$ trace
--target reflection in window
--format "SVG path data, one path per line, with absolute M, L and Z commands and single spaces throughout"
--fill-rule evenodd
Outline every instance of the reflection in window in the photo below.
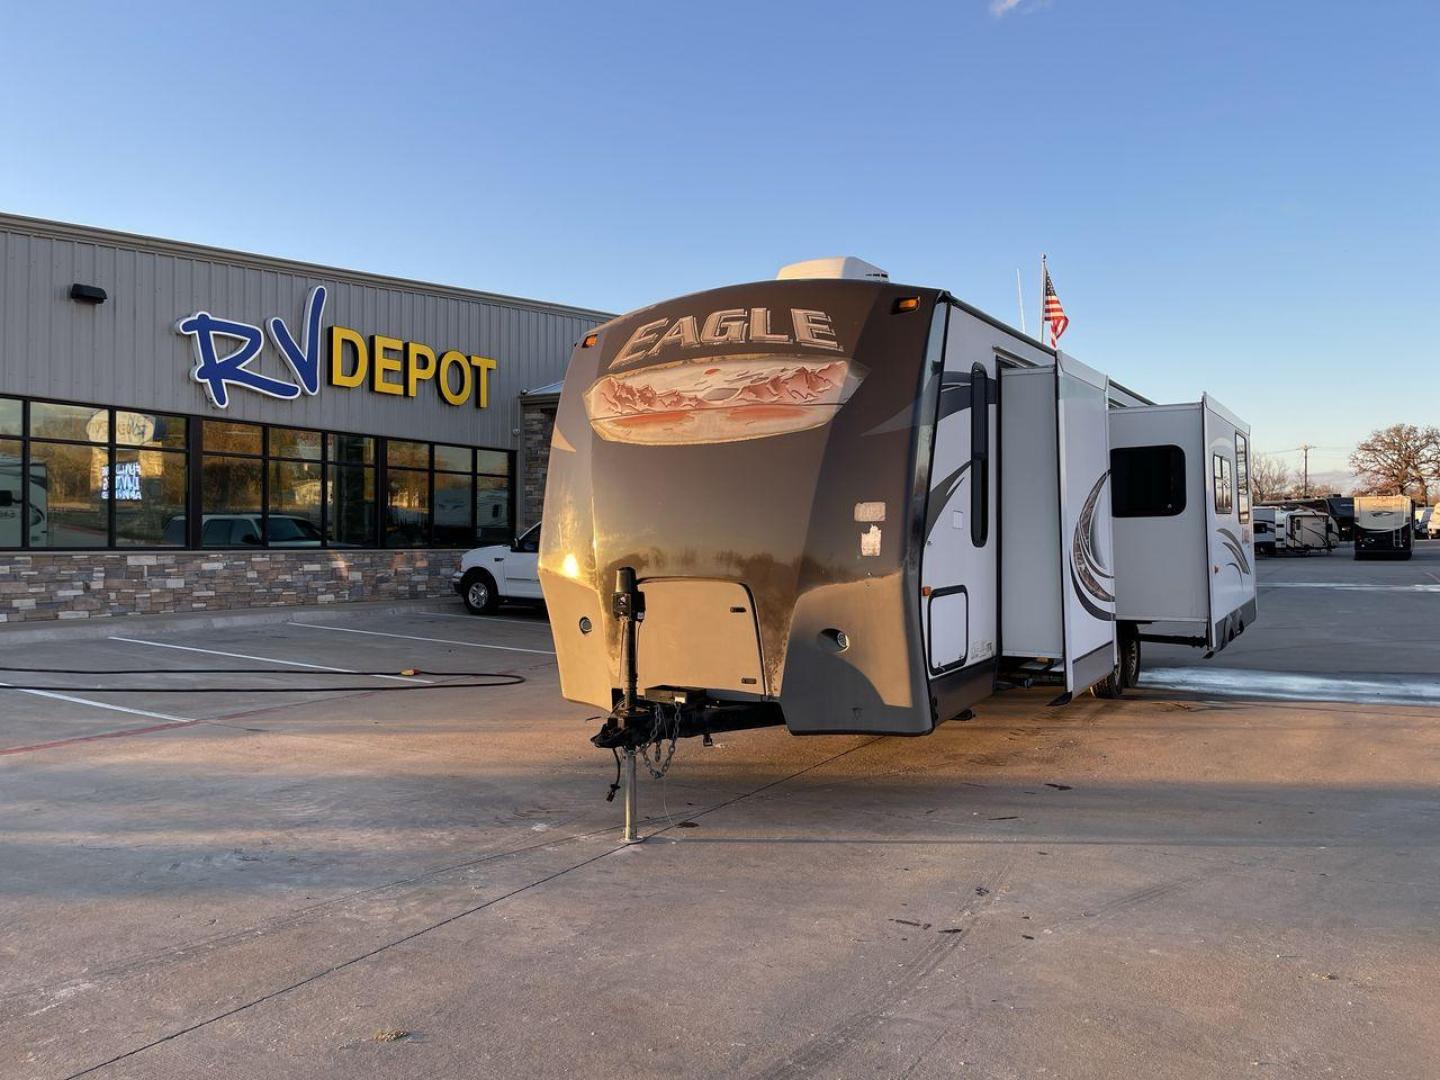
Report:
M 507 476 L 509 472 L 509 464 L 510 456 L 507 452 L 490 450 L 476 450 L 476 469 L 478 473 L 497 476 Z
M 272 427 L 269 432 L 269 443 L 268 452 L 271 457 L 292 458 L 319 461 L 321 457 L 322 436 L 320 432 L 307 430 Z
M 184 526 L 187 486 L 185 455 L 160 451 L 122 448 L 116 450 L 113 474 L 102 487 L 115 501 L 116 546 L 183 546 L 186 542 Z
M 430 465 L 430 444 L 392 439 L 387 441 L 386 454 L 387 465 L 392 468 L 399 467 L 428 469 Z
M 34 437 L 103 443 L 109 441 L 109 409 L 90 406 L 32 402 L 30 410 L 30 434 Z
M 22 459 L 22 443 L 18 440 L 0 438 L 0 547 L 18 547 L 22 544 L 23 524 L 23 489 L 21 477 Z M 0 398 L 0 430 L 4 430 L 4 401 Z
M 1239 514 L 1238 519 L 1241 524 L 1248 523 L 1251 517 L 1251 499 L 1248 460 L 1248 440 L 1246 436 L 1237 432 L 1235 436 L 1236 458 L 1235 464 L 1238 487 Z
M 31 507 L 30 542 L 33 547 L 102 547 L 108 544 L 108 504 L 102 493 L 102 482 L 109 464 L 107 448 L 97 446 L 81 446 L 34 441 L 31 445 L 30 481 L 30 501 Z
M 374 469 L 331 465 L 328 469 L 327 500 L 328 533 L 327 540 L 333 546 L 353 547 L 375 545 L 376 506 Z
M 202 510 L 202 546 L 227 546 L 259 544 L 262 497 L 262 462 L 255 459 L 206 454 L 203 458 L 201 482 Z
M 459 474 L 436 472 L 434 479 L 434 545 L 444 547 L 466 547 L 472 543 L 475 535 L 471 521 L 472 500 L 471 489 L 472 478 L 469 473 Z
M 429 474 L 424 471 L 392 468 L 388 470 L 384 544 L 388 547 L 418 547 L 429 546 Z
M 1231 468 L 1229 460 L 1221 455 L 1217 454 L 1213 456 L 1214 508 L 1217 514 L 1229 515 L 1233 508 Z
M 375 461 L 375 441 L 372 437 L 343 434 L 332 434 L 327 436 L 329 460 L 333 463 L 357 465 L 373 465 Z
M 22 436 L 23 409 L 21 400 L 9 398 L 0 398 L 0 436 Z
M 116 445 L 156 448 L 185 449 L 187 440 L 186 423 L 184 416 L 135 412 L 127 410 L 116 410 L 114 419 Z
M 204 423 L 202 436 L 205 450 L 209 452 L 227 452 L 259 455 L 262 451 L 262 428 L 258 425 L 207 420 Z
M 480 543 L 506 542 L 513 536 L 513 525 L 510 518 L 509 484 L 506 479 L 498 477 L 478 476 L 475 496 L 477 538 Z
M 437 444 L 434 449 L 434 466 L 436 470 L 440 470 L 469 473 L 472 469 L 471 456 L 471 449 L 464 447 L 448 446 Z
M 321 541 L 321 467 L 318 463 L 279 461 L 271 461 L 269 469 L 269 490 L 268 541 L 271 546 L 318 546 Z

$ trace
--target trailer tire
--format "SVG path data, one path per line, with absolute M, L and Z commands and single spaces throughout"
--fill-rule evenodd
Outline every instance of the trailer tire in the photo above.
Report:
M 1117 643 L 1118 659 L 1118 668 L 1122 689 L 1133 689 L 1138 685 L 1142 664 L 1142 656 L 1141 643 L 1137 632 L 1133 630 L 1123 631 Z
M 493 613 L 498 607 L 500 597 L 494 580 L 485 570 L 473 570 L 462 579 L 461 595 L 467 609 L 471 614 L 480 615 Z
M 1101 680 L 1092 685 L 1091 691 L 1095 697 L 1108 700 L 1121 698 L 1124 690 L 1118 668 Z

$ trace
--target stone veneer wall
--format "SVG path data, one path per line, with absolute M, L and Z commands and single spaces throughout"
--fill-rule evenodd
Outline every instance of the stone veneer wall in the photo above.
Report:
M 168 613 L 362 601 L 434 598 L 455 595 L 449 578 L 462 552 L 455 550 L 269 550 L 264 551 L 158 552 L 130 553 L 113 551 L 0 553 L 0 622 L 91 618 L 150 613 Z
M 527 528 L 541 519 L 551 440 L 558 405 L 556 401 L 542 402 L 525 402 L 522 430 L 522 451 L 525 463 L 523 487 L 520 510 L 522 528 Z

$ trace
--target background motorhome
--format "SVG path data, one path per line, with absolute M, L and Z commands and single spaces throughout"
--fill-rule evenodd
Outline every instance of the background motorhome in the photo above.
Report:
M 1246 427 L 1212 402 L 1158 408 L 1093 371 L 936 289 L 892 285 L 869 264 L 834 261 L 773 281 L 718 289 L 660 303 L 605 324 L 576 347 L 561 397 L 552 444 L 539 572 L 550 610 L 564 695 L 614 712 L 596 741 L 608 746 L 643 746 L 660 718 L 681 733 L 782 723 L 795 733 L 927 733 L 1011 680 L 1053 683 L 1063 691 L 1056 703 L 1090 687 L 1111 696 L 1138 679 L 1140 622 L 1175 619 L 1178 639 L 1213 651 L 1254 619 Z M 1131 573 L 1112 538 L 1111 443 L 1117 419 L 1131 412 L 1188 435 L 1156 464 L 1131 454 L 1130 513 L 1184 515 L 1156 532 L 1161 544 L 1131 565 L 1144 567 L 1143 600 L 1117 621 L 1116 598 Z M 1176 508 L 1150 509 L 1155 499 L 1179 498 Z
M 1257 609 L 1249 478 L 1249 427 L 1206 394 L 1198 403 L 1117 408 L 1109 414 L 1114 515 L 1117 620 L 1139 626 L 1141 640 L 1184 643 L 1219 650 L 1255 620 Z
M 1356 496 L 1355 501 L 1355 536 L 1354 555 L 1355 559 L 1370 558 L 1410 559 L 1413 549 L 1414 529 L 1413 506 L 1411 499 L 1403 495 L 1388 496 Z

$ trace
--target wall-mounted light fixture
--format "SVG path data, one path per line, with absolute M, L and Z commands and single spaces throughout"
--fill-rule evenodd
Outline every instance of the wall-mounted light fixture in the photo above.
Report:
M 105 290 L 98 286 L 75 283 L 69 289 L 69 298 L 78 302 L 93 304 L 100 304 L 105 302 L 108 298 Z

